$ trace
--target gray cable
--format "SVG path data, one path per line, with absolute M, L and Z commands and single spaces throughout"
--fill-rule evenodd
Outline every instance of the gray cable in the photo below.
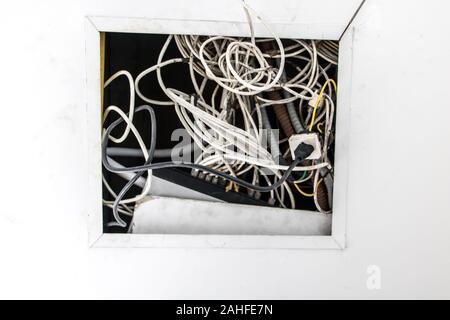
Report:
M 279 142 L 275 139 L 267 113 L 266 108 L 260 108 L 261 114 L 261 118 L 263 126 L 266 130 L 270 145 L 271 152 L 272 156 L 275 160 L 280 158 L 281 156 L 281 152 L 279 146 Z
M 146 171 L 138 171 L 134 176 L 122 189 L 117 196 L 114 202 L 113 207 L 113 215 L 116 221 L 108 224 L 108 226 L 115 226 L 126 227 L 126 223 L 120 216 L 118 211 L 118 207 L 120 202 L 126 194 L 136 182 Z M 149 112 L 151 120 L 150 122 L 151 130 L 151 139 L 148 159 L 146 160 L 145 165 L 151 164 L 153 160 L 156 146 L 156 119 L 155 114 L 153 108 L 147 105 L 143 105 L 136 109 L 135 112 L 138 112 L 142 110 L 146 110 Z
M 119 172 L 121 173 L 116 173 L 118 176 L 128 181 L 132 179 L 134 177 L 134 173 L 132 172 Z M 146 181 L 147 180 L 143 177 L 141 177 L 135 182 L 135 186 L 137 186 L 142 189 L 144 189 Z M 124 166 L 112 158 L 108 156 L 108 162 L 118 168 L 125 168 L 125 166 Z
M 180 153 L 180 150 L 184 154 L 191 153 L 199 149 L 199 148 L 195 143 L 191 143 L 180 147 L 164 149 L 156 149 L 154 153 L 154 158 L 170 158 L 173 153 Z M 109 147 L 107 150 L 107 156 L 132 157 L 144 157 L 143 153 L 141 149 L 134 148 L 116 147 Z

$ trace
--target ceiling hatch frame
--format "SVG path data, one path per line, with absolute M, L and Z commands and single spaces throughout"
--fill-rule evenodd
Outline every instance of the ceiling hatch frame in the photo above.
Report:
M 149 248 L 153 247 L 230 248 L 336 249 L 343 250 L 346 246 L 346 230 L 350 145 L 351 94 L 352 90 L 354 27 L 352 23 L 364 2 L 363 0 L 351 18 L 339 24 L 330 25 L 324 22 L 311 24 L 285 23 L 271 23 L 271 26 L 280 38 L 316 39 L 339 40 L 339 62 L 336 124 L 335 173 L 331 236 L 266 235 L 165 234 L 112 234 L 103 232 L 103 225 L 101 159 L 101 123 L 103 70 L 102 65 L 103 58 L 102 51 L 105 32 L 121 32 L 171 34 L 193 34 L 233 36 L 248 36 L 248 26 L 247 22 L 191 20 L 174 20 L 133 17 L 119 17 L 89 16 L 85 17 L 86 60 L 86 106 L 88 157 L 88 186 L 87 190 L 88 238 L 90 247 L 134 247 Z M 255 23 L 255 33 L 258 37 L 271 36 L 262 25 Z

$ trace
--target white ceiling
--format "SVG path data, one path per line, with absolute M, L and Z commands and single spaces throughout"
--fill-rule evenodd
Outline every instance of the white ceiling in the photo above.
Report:
M 303 298 L 450 298 L 450 178 L 449 117 L 450 25 L 448 1 L 367 0 L 354 23 L 355 30 L 352 102 L 347 224 L 347 247 L 344 251 L 139 249 L 87 249 L 86 156 L 84 41 L 83 17 L 87 15 L 142 16 L 168 18 L 243 20 L 244 16 L 238 5 L 231 1 L 137 1 L 0 1 L 0 11 L 6 13 L 0 20 L 3 47 L 0 51 L 2 100 L 2 170 L 0 221 L 0 298 L 7 298 Z M 350 18 L 359 1 L 325 1 L 330 7 L 325 10 L 310 10 L 316 1 L 248 1 L 272 21 L 292 20 L 309 23 L 318 18 L 335 23 Z M 369 265 L 378 265 L 381 271 L 381 290 L 369 290 L 366 285 Z

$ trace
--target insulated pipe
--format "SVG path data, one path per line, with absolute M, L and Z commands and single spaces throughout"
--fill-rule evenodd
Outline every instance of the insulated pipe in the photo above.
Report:
M 305 130 L 301 123 L 296 111 L 296 106 L 295 108 L 293 101 L 286 103 L 287 110 L 291 121 L 293 126 L 296 133 L 299 133 Z M 286 71 L 284 69 L 281 79 L 284 84 L 287 80 L 287 78 Z M 285 99 L 289 98 L 292 96 L 285 90 L 283 90 L 283 95 Z M 280 61 L 278 60 L 277 59 L 277 63 L 278 67 L 280 65 Z
M 323 181 L 317 185 L 317 201 L 320 206 L 321 209 L 325 211 L 329 211 L 330 210 L 330 206 L 328 194 L 327 187 Z
M 289 138 L 295 133 L 291 123 L 289 115 L 284 104 L 275 104 L 273 106 L 276 116 L 285 135 Z M 282 98 L 279 91 L 270 91 L 267 94 L 270 100 L 281 100 Z M 268 52 L 271 50 L 269 43 L 262 42 L 261 45 L 263 51 Z
M 293 127 L 288 113 L 284 104 L 276 104 L 272 106 L 274 110 L 277 118 L 284 133 L 288 138 L 295 134 L 294 128 Z M 281 100 L 282 98 L 279 92 L 280 91 L 270 91 L 272 92 L 267 92 L 267 94 L 271 100 Z

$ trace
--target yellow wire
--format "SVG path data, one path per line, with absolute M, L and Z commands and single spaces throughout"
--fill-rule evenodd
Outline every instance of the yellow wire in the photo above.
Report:
M 313 197 L 314 195 L 314 193 L 307 193 L 301 190 L 299 186 L 297 185 L 299 184 L 294 183 L 294 185 L 299 192 L 301 194 L 306 197 Z M 322 178 L 318 181 L 317 186 L 322 182 L 323 178 Z
M 321 100 L 325 89 L 328 84 L 328 83 L 332 83 L 334 87 L 334 89 L 337 93 L 337 87 L 336 82 L 332 79 L 328 79 L 324 84 L 321 89 L 317 100 L 314 107 L 311 121 L 309 129 L 309 131 L 312 131 L 313 126 L 316 115 L 317 109 L 319 104 Z
M 300 194 L 301 194 L 306 197 L 312 197 L 314 196 L 313 192 L 312 194 L 306 193 L 300 189 L 300 188 L 295 182 L 294 185 Z
M 317 126 L 317 130 L 321 133 L 323 133 L 320 127 L 322 124 L 323 126 L 323 122 L 320 122 Z

